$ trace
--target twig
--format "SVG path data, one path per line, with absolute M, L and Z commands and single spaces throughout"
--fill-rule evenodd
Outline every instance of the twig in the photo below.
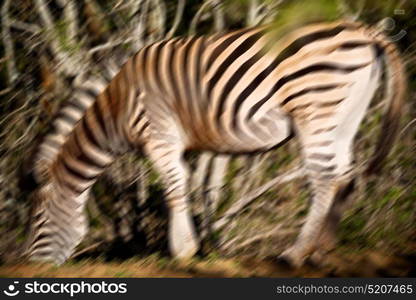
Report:
M 89 246 L 78 251 L 73 254 L 72 254 L 70 258 L 72 259 L 77 257 L 92 250 L 97 248 L 104 243 L 101 241 L 99 242 L 97 242 Z
M 123 44 L 127 44 L 135 40 L 135 38 L 131 37 L 130 38 L 117 40 L 113 41 L 109 41 L 105 43 L 94 47 L 89 50 L 88 52 L 90 55 L 96 53 L 96 52 L 112 48 Z
M 291 181 L 304 175 L 303 168 L 295 168 L 271 180 L 245 196 L 244 196 L 234 203 L 225 213 L 222 217 L 213 224 L 213 229 L 217 230 L 221 229 L 225 225 L 238 213 L 246 206 L 266 192 L 271 188 L 276 185 Z
M 63 72 L 68 75 L 80 75 L 83 70 L 87 69 L 84 64 L 82 68 L 78 60 L 81 56 L 77 57 L 69 55 L 60 45 L 58 36 L 55 28 L 55 24 L 51 14 L 44 0 L 35 0 L 35 7 L 46 30 L 46 39 L 49 40 L 52 52 L 55 56 L 58 62 L 58 65 Z M 70 41 L 73 43 L 73 40 Z M 72 16 L 68 17 L 71 18 Z
M 5 0 L 1 10 L 2 24 L 2 38 L 4 47 L 5 55 L 7 58 L 6 65 L 7 65 L 9 84 L 12 85 L 18 76 L 18 71 L 17 73 L 16 66 L 14 56 L 14 52 L 13 43 L 10 31 L 10 24 L 9 11 L 11 0 Z
M 35 34 L 39 34 L 41 30 L 41 29 L 38 25 L 34 24 L 27 23 L 17 20 L 12 19 L 11 22 L 11 26 L 15 28 L 20 30 L 29 32 Z
M 410 128 L 415 122 L 416 124 L 416 118 L 415 118 L 412 120 L 400 131 L 399 136 L 400 136 L 405 132 L 406 132 L 408 128 Z
M 159 28 L 160 36 L 157 38 L 159 39 L 163 37 L 165 33 L 166 28 L 166 7 L 164 2 L 160 0 L 154 0 L 156 8 L 155 11 L 157 11 L 159 15 L 158 21 L 159 19 Z
M 143 47 L 144 43 L 144 36 L 146 25 L 146 21 L 148 16 L 149 10 L 149 4 L 150 4 L 149 0 L 142 0 L 140 3 L 141 8 L 140 9 L 140 14 L 134 27 L 132 34 L 135 37 L 133 45 L 133 51 L 137 51 Z
M 0 91 L 0 96 L 2 96 L 8 93 L 13 90 L 13 89 L 9 87 L 9 88 L 4 89 Z
M 196 28 L 206 8 L 211 5 L 211 0 L 207 0 L 209 1 L 205 1 L 198 10 L 195 15 L 191 22 L 189 32 L 190 35 L 194 35 L 196 32 Z
M 256 22 L 259 10 L 259 5 L 258 0 L 251 0 L 249 6 L 246 19 L 246 25 L 251 26 L 253 26 Z
M 221 194 L 222 188 L 225 184 L 225 179 L 227 171 L 231 157 L 228 155 L 217 155 L 212 163 L 212 169 L 207 188 L 209 192 L 208 193 L 208 199 L 210 200 L 209 207 L 209 211 L 210 215 L 214 213 L 218 207 L 219 203 L 221 199 Z
M 13 151 L 18 147 L 20 143 L 24 142 L 26 136 L 31 133 L 31 131 L 34 126 L 38 120 L 38 117 L 34 117 L 33 119 L 27 127 L 22 135 L 15 141 L 14 141 L 13 145 L 10 146 L 10 149 L 14 150 Z
M 185 0 L 179 0 L 178 3 L 174 20 L 173 24 L 171 28 L 167 34 L 166 33 L 166 38 L 172 38 L 174 35 L 177 29 L 178 28 L 182 18 L 186 2 Z
M 247 239 L 238 244 L 237 243 L 240 239 L 240 242 L 242 238 L 238 239 L 238 238 L 232 240 L 222 245 L 220 245 L 221 249 L 222 250 L 226 250 L 233 246 L 233 247 L 232 251 L 235 252 L 252 244 L 255 242 L 274 236 L 278 233 L 281 235 L 287 234 L 287 230 L 282 232 L 282 224 L 280 224 L 265 232 L 262 232 Z

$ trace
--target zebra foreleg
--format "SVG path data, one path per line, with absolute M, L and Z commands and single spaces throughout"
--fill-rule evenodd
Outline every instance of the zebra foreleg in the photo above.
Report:
M 168 234 L 170 251 L 173 256 L 179 258 L 188 258 L 193 256 L 199 249 L 199 243 L 196 236 L 190 208 L 188 204 L 187 191 L 188 170 L 183 159 L 183 149 L 182 145 L 166 142 L 166 140 L 157 140 L 149 143 L 147 150 L 149 156 L 153 162 L 155 167 L 159 173 L 165 185 L 165 191 L 167 204 L 169 211 L 169 227 Z

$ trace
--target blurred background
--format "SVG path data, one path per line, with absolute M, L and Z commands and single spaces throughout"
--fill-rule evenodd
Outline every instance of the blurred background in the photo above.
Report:
M 371 0 L 282 0 L 278 1 L 244 0 L 181 0 L 3 0 L 1 5 L 0 84 L 0 276 L 286 276 L 416 276 L 416 96 L 413 91 L 416 84 L 416 2 L 412 0 L 383 1 Z M 202 250 L 193 261 L 185 265 L 170 259 L 168 255 L 166 233 L 167 228 L 162 185 L 146 159 L 133 154 L 126 155 L 116 161 L 94 187 L 88 206 L 90 232 L 75 253 L 72 260 L 61 268 L 43 267 L 32 268 L 20 264 L 18 257 L 26 237 L 30 195 L 18 185 L 22 162 L 34 151 L 41 137 L 51 129 L 52 121 L 62 106 L 80 86 L 89 84 L 100 78 L 109 78 L 125 60 L 143 46 L 168 37 L 217 33 L 267 23 L 286 30 L 314 21 L 334 20 L 341 18 L 358 20 L 384 28 L 393 41 L 397 41 L 407 66 L 409 81 L 409 96 L 405 105 L 399 139 L 382 173 L 372 178 L 360 177 L 358 187 L 345 209 L 344 218 L 338 231 L 339 245 L 329 256 L 324 268 L 309 267 L 299 273 L 283 273 L 273 265 L 270 258 L 280 253 L 296 236 L 307 212 L 309 193 L 299 163 L 298 147 L 295 139 L 279 149 L 259 156 L 231 156 L 208 153 L 190 153 L 187 158 L 192 167 L 191 196 L 196 224 L 202 241 Z M 383 102 L 374 100 L 355 142 L 357 165 L 365 164 L 372 149 L 383 113 Z

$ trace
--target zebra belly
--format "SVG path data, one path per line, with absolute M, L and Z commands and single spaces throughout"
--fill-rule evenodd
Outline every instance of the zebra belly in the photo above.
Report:
M 292 130 L 291 119 L 277 107 L 275 107 L 262 114 L 248 121 L 242 118 L 237 120 L 240 123 L 237 131 L 224 127 L 219 128 L 211 126 L 207 126 L 200 131 L 204 135 L 192 136 L 191 140 L 196 147 L 201 150 L 207 150 L 220 153 L 227 153 L 231 154 L 246 153 L 262 151 L 266 151 L 279 145 L 287 141 L 292 136 Z M 205 124 L 213 124 L 214 122 L 206 120 Z

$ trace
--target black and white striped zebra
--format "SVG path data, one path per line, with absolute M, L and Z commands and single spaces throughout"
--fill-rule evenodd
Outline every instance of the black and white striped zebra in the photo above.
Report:
M 334 203 L 344 196 L 352 184 L 352 144 L 359 125 L 382 79 L 382 73 L 386 70 L 386 89 L 388 108 L 384 121 L 383 136 L 370 168 L 378 168 L 393 142 L 406 86 L 403 64 L 395 45 L 375 30 L 361 23 L 341 22 L 308 25 L 278 38 L 274 29 L 268 26 L 251 28 L 209 37 L 199 36 L 164 40 L 145 47 L 128 60 L 103 91 L 92 101 L 85 101 L 83 106 L 71 105 L 66 108 L 56 122 L 55 133 L 46 137 L 39 150 L 34 169 L 35 176 L 41 184 L 34 213 L 28 255 L 32 260 L 44 260 L 63 263 L 88 231 L 84 209 L 90 188 L 101 173 L 119 154 L 132 149 L 142 149 L 151 160 L 165 182 L 167 203 L 170 212 L 169 240 L 170 250 L 175 257 L 184 258 L 194 255 L 199 246 L 187 200 L 187 186 L 188 169 L 183 160 L 184 152 L 191 149 L 208 150 L 220 153 L 245 153 L 267 151 L 296 136 L 302 148 L 303 161 L 313 192 L 313 200 L 307 217 L 296 242 L 281 255 L 295 265 L 299 265 L 321 245 L 332 233 L 340 216 Z

